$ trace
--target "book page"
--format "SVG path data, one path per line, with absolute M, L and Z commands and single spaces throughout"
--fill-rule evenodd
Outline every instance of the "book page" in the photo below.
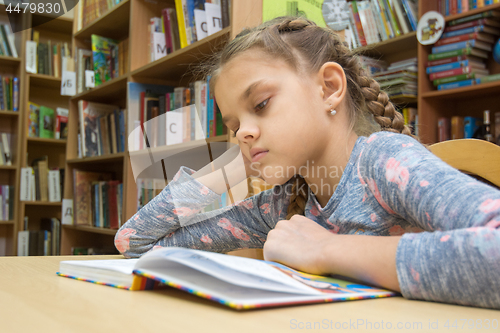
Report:
M 146 268 L 152 272 L 157 267 L 165 265 L 160 262 L 167 260 L 176 262 L 200 271 L 232 284 L 250 288 L 311 295 L 322 294 L 320 292 L 295 280 L 281 271 L 270 266 L 263 261 L 252 259 L 202 251 L 197 251 L 188 249 L 171 247 L 153 251 L 144 256 L 137 264 L 136 269 L 141 270 Z M 175 276 L 176 272 L 169 272 L 169 275 Z
M 107 260 L 80 260 L 64 261 L 60 262 L 60 268 L 61 270 L 68 267 L 76 266 L 82 268 L 91 268 L 103 270 L 114 271 L 119 272 L 125 274 L 132 274 L 135 265 L 139 259 L 109 259 Z

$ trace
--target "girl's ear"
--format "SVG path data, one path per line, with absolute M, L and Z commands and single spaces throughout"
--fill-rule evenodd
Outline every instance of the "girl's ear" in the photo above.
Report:
M 340 105 L 344 98 L 346 93 L 347 87 L 347 82 L 345 73 L 342 67 L 338 63 L 334 62 L 327 62 L 323 64 L 318 73 L 318 78 L 322 86 L 323 100 L 324 101 L 326 110 L 335 109 Z

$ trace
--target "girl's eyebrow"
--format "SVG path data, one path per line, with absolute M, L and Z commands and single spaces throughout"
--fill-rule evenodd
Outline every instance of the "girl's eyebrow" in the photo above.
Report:
M 256 88 L 266 80 L 262 79 L 253 83 L 244 91 L 240 97 L 241 100 L 245 100 L 249 98 L 249 97 Z

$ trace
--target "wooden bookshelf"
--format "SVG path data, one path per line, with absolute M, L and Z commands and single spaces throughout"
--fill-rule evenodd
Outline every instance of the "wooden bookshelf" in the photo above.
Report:
M 61 96 L 60 92 L 61 86 L 61 78 L 49 75 L 28 73 L 25 67 L 24 50 L 22 54 L 21 77 L 22 91 L 20 95 L 21 110 L 19 118 L 22 130 L 20 137 L 20 160 L 18 166 L 19 170 L 26 166 L 30 166 L 33 160 L 47 156 L 49 169 L 54 168 L 64 169 L 66 158 L 65 153 L 67 140 L 48 138 L 28 137 L 28 131 L 29 114 L 28 101 L 55 109 L 59 107 L 68 108 L 69 96 Z M 32 29 L 38 31 L 40 36 L 40 42 L 44 43 L 48 41 L 67 43 L 71 46 L 72 19 L 65 17 L 56 17 L 38 14 L 26 15 L 28 24 L 31 28 L 24 30 L 22 43 L 24 47 L 26 41 L 31 40 Z M 17 194 L 18 205 L 14 241 L 15 248 L 17 248 L 17 232 L 25 229 L 25 217 L 27 217 L 29 230 L 39 230 L 41 218 L 61 218 L 61 208 L 62 202 L 36 201 L 19 201 L 19 194 Z M 15 183 L 20 187 L 20 177 Z
M 411 32 L 406 34 L 381 42 L 363 47 L 356 50 L 362 54 L 375 58 L 380 58 L 384 60 L 388 63 L 410 58 L 417 56 L 417 48 L 418 42 L 416 38 L 416 32 Z
M 484 110 L 490 110 L 494 113 L 497 109 L 498 101 L 498 91 L 500 91 L 500 82 L 493 82 L 454 89 L 444 90 L 437 90 L 429 79 L 426 70 L 426 65 L 428 56 L 431 52 L 432 45 L 419 45 L 418 46 L 419 72 L 418 77 L 418 89 L 419 93 L 418 97 L 419 133 L 420 138 L 423 143 L 431 144 L 437 142 L 438 138 L 437 133 L 437 122 L 440 117 L 467 116 L 477 117 L 482 119 Z M 451 15 L 444 18 L 446 22 L 491 10 L 500 10 L 500 4 L 494 4 L 455 15 Z M 437 2 L 425 1 L 419 1 L 419 15 L 421 16 L 426 12 L 432 10 L 438 11 L 438 7 Z M 494 61 L 490 51 L 490 55 L 486 62 L 486 66 L 490 70 L 490 74 L 495 74 L 500 73 L 500 65 Z
M 74 38 L 81 39 L 90 39 L 92 34 L 96 34 L 115 39 L 123 39 L 123 37 L 128 36 L 130 16 L 130 4 L 131 0 L 124 0 L 112 8 L 107 12 L 96 20 L 74 34 Z
M 20 195 L 18 183 L 20 174 L 19 170 L 22 154 L 21 149 L 23 128 L 22 123 L 22 113 L 23 101 L 19 97 L 19 111 L 6 110 L 0 111 L 0 132 L 9 133 L 11 142 L 10 147 L 12 158 L 12 165 L 9 166 L 5 165 L 0 166 L 0 185 L 8 185 L 14 187 L 14 204 L 11 208 L 13 211 L 13 219 L 5 220 L 0 221 L 0 256 L 10 256 L 16 254 L 17 223 L 19 216 L 19 195 Z M 21 96 L 23 89 L 23 85 L 22 68 L 24 64 L 24 34 L 22 30 L 21 32 L 14 33 L 16 50 L 19 57 L 5 56 L 0 56 L 0 70 L 1 76 L 10 76 L 19 78 L 19 96 Z M 11 22 L 7 14 L 5 5 L 0 3 L 0 20 L 2 24 L 9 24 L 20 25 L 24 24 L 22 18 L 16 19 L 12 17 L 15 21 Z

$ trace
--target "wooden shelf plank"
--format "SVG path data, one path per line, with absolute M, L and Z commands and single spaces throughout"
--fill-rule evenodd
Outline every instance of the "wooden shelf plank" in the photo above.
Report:
M 3 67 L 10 67 L 19 66 L 21 62 L 21 59 L 17 57 L 5 56 L 1 55 L 3 56 L 0 56 L 0 66 Z
M 115 101 L 118 97 L 122 96 L 126 96 L 127 83 L 129 74 L 125 74 L 121 76 L 104 83 L 95 88 L 81 93 L 76 95 L 71 98 L 72 101 L 87 100 L 95 102 L 106 103 L 111 103 Z
M 416 38 L 416 32 L 411 32 L 406 34 L 381 42 L 358 48 L 355 51 L 360 53 L 364 55 L 372 56 L 376 56 L 389 54 L 402 51 L 403 50 L 415 50 L 415 55 L 417 48 L 418 42 Z
M 32 27 L 50 31 L 60 33 L 62 32 L 71 35 L 72 32 L 73 20 L 72 18 L 61 16 L 55 16 L 36 12 L 36 13 L 32 14 Z
M 120 40 L 128 36 L 130 15 L 130 0 L 125 0 L 112 8 L 106 13 L 93 22 L 74 34 L 74 38 L 81 39 L 90 39 L 92 34 L 95 34 L 111 38 Z
M 218 32 L 188 46 L 170 54 L 154 62 L 148 64 L 131 72 L 131 77 L 136 78 L 143 78 L 164 80 L 167 78 L 180 78 L 188 70 L 190 65 L 201 62 L 204 56 L 213 53 L 215 48 L 216 49 L 223 46 L 228 39 L 230 34 L 230 28 L 226 28 Z
M 17 117 L 19 114 L 19 112 L 17 111 L 0 111 L 0 116 L 8 116 Z
M 65 228 L 83 231 L 87 232 L 103 234 L 110 235 L 115 235 L 118 230 L 113 229 L 101 228 L 89 226 L 84 226 L 66 225 L 62 225 L 63 228 Z
M 0 225 L 14 225 L 15 221 L 13 220 L 8 220 L 6 221 L 0 220 Z
M 60 89 L 61 85 L 61 78 L 56 77 L 54 76 L 42 74 L 29 74 L 30 85 L 31 84 L 32 84 L 36 86 L 41 86 L 47 88 Z
M 28 139 L 28 143 L 41 144 L 48 144 L 61 145 L 65 145 L 67 141 L 68 140 L 58 139 L 43 138 L 29 137 Z
M 432 91 L 420 94 L 423 99 L 461 99 L 474 97 L 475 98 L 479 98 L 483 96 L 493 94 L 497 94 L 500 90 L 500 81 L 493 82 L 487 83 L 460 88 L 455 89 L 443 90 Z
M 25 204 L 23 205 L 40 206 L 61 206 L 62 204 L 62 202 L 58 202 L 40 201 L 20 201 Z
M 0 170 L 16 170 L 17 168 L 17 166 L 15 165 L 8 166 L 4 165 L 0 165 Z
M 100 162 L 115 161 L 123 159 L 127 154 L 123 152 L 118 153 L 102 155 L 100 156 L 86 157 L 78 158 L 67 160 L 67 163 L 74 164 L 79 164 L 92 163 L 98 161 Z

